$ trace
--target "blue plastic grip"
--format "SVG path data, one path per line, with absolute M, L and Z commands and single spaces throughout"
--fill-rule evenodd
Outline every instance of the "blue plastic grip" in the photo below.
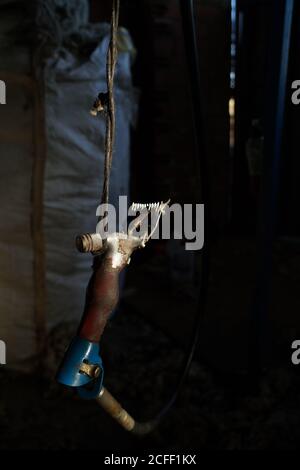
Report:
M 85 398 L 92 398 L 100 392 L 102 386 L 103 376 L 103 367 L 99 349 L 99 344 L 91 342 L 77 336 L 72 341 L 66 352 L 63 360 L 56 377 L 59 383 L 72 387 L 86 388 L 86 390 L 78 390 L 81 396 Z M 96 378 L 90 377 L 80 371 L 81 365 L 84 362 L 88 364 L 94 365 L 99 367 L 101 371 L 100 375 Z M 92 387 L 87 387 L 89 385 Z

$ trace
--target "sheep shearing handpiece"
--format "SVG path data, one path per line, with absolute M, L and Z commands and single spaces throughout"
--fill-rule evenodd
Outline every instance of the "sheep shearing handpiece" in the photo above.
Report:
M 98 233 L 79 236 L 76 241 L 77 248 L 82 252 L 92 252 L 95 256 L 93 266 L 93 272 L 88 285 L 84 310 L 77 334 L 69 346 L 57 375 L 57 380 L 62 384 L 78 388 L 80 395 L 87 398 L 95 398 L 101 390 L 103 379 L 103 367 L 99 349 L 99 343 L 107 322 L 118 303 L 119 297 L 119 276 L 122 270 L 129 264 L 132 254 L 136 249 L 143 248 L 152 236 L 158 225 L 160 218 L 169 202 L 156 205 L 155 209 L 144 209 L 131 225 L 131 229 L 126 233 L 115 233 L 108 236 L 104 240 Z M 156 222 L 150 233 L 139 236 L 135 235 L 139 227 L 152 210 L 156 212 Z

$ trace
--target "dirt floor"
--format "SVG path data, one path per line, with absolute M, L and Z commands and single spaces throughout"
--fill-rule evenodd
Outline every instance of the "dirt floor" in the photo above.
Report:
M 300 399 L 299 394 L 300 376 L 295 369 L 278 368 L 267 373 L 256 386 L 251 386 L 245 377 L 230 377 L 214 376 L 196 360 L 192 365 L 188 379 L 176 405 L 154 433 L 146 438 L 139 439 L 124 432 L 94 403 L 80 400 L 71 392 L 63 390 L 51 380 L 40 381 L 35 377 L 9 372 L 1 372 L 0 409 L 1 449 L 89 449 L 111 451 L 122 450 L 139 451 L 151 449 L 169 451 L 188 449 L 200 450 L 209 449 L 296 449 L 300 442 L 299 420 Z M 177 377 L 182 352 L 162 333 L 137 316 L 126 312 L 126 316 L 119 316 L 107 333 L 106 341 L 111 343 L 105 353 L 107 373 L 106 385 L 139 420 L 151 417 L 167 399 Z
M 63 323 L 53 331 L 49 340 L 50 352 L 45 367 L 45 378 L 27 375 L 1 368 L 0 373 L 0 449 L 90 449 L 110 452 L 127 449 L 130 453 L 153 450 L 162 450 L 166 453 L 187 449 L 197 451 L 223 449 L 297 449 L 300 443 L 300 369 L 290 363 L 290 339 L 297 339 L 298 330 L 294 321 L 298 299 L 299 273 L 295 250 L 285 246 L 276 248 L 274 286 L 280 286 L 281 295 L 277 293 L 276 302 L 278 307 L 274 308 L 275 354 L 273 362 L 259 377 L 246 374 L 242 367 L 224 367 L 238 352 L 235 341 L 229 344 L 235 333 L 235 328 L 227 326 L 223 331 L 218 322 L 238 325 L 235 314 L 231 318 L 228 312 L 232 312 L 233 296 L 228 290 L 233 281 L 237 294 L 234 298 L 236 304 L 245 299 L 244 279 L 240 282 L 225 275 L 226 271 L 238 273 L 238 268 L 252 252 L 250 248 L 234 247 L 237 252 L 235 258 L 231 256 L 230 270 L 223 258 L 214 260 L 214 269 L 210 288 L 219 294 L 212 298 L 210 308 L 211 320 L 216 326 L 216 336 L 209 337 L 215 348 L 202 335 L 197 353 L 185 385 L 175 405 L 157 429 L 150 435 L 141 439 L 124 432 L 95 403 L 78 399 L 72 390 L 66 390 L 55 383 L 54 375 L 66 345 L 73 334 L 76 325 Z M 142 314 L 135 307 L 132 279 L 119 312 L 107 329 L 102 348 L 105 370 L 105 385 L 135 417 L 141 420 L 152 418 L 167 401 L 175 385 L 184 355 L 184 347 L 178 321 L 170 322 L 173 310 L 165 310 L 164 314 L 169 318 L 169 323 L 155 315 L 151 318 L 151 305 L 149 296 Z M 141 265 L 137 270 L 148 282 L 154 271 L 143 270 Z M 203 353 L 205 343 L 217 351 L 211 356 L 207 353 L 205 361 Z M 223 349 L 225 359 L 217 366 L 216 358 L 222 355 Z M 280 326 L 280 313 L 285 305 L 286 311 Z M 206 332 L 214 328 L 212 324 L 205 323 Z M 186 323 L 192 319 L 185 309 Z M 224 282 L 221 289 L 221 277 L 222 270 Z M 184 303 L 185 296 L 182 292 L 180 296 Z M 231 255 L 227 249 L 225 258 Z M 224 322 L 224 314 L 228 321 Z

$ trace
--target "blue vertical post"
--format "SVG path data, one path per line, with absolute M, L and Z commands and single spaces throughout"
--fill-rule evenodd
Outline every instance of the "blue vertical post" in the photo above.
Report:
M 273 40 L 270 53 L 269 74 L 267 85 L 265 122 L 265 144 L 264 167 L 262 182 L 261 202 L 258 221 L 257 274 L 251 311 L 250 345 L 249 349 L 250 361 L 250 369 L 260 370 L 267 360 L 270 350 L 270 342 L 268 312 L 271 290 L 272 261 L 274 234 L 277 226 L 279 193 L 283 135 L 285 118 L 285 110 L 290 46 L 294 7 L 294 0 L 276 0 L 274 7 L 276 8 L 274 23 Z

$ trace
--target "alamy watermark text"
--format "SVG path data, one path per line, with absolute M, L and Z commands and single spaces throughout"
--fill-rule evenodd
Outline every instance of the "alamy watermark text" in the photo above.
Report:
M 0 80 L 0 104 L 6 104 L 6 83 L 2 80 Z

